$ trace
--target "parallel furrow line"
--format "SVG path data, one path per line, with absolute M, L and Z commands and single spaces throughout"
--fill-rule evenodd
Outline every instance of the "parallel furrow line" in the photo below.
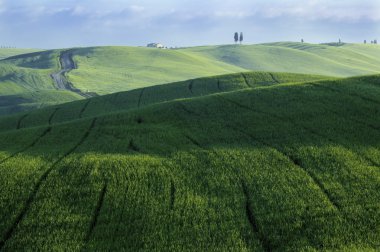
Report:
M 173 180 L 171 180 L 170 185 L 170 209 L 172 210 L 174 209 L 175 199 L 176 188 Z
M 20 150 L 12 154 L 8 157 L 0 161 L 0 164 L 2 164 L 4 163 L 10 159 L 21 153 L 26 151 L 31 148 L 35 146 L 39 140 L 46 136 L 47 134 L 51 132 L 52 128 L 49 126 L 43 133 L 34 140 L 31 144 Z
M 344 92 L 341 90 L 330 87 L 331 86 L 327 87 L 326 85 L 322 85 L 317 83 L 310 83 L 312 86 L 323 89 L 331 91 L 337 93 L 344 94 L 348 96 L 355 97 L 363 100 L 366 101 L 380 105 L 380 101 L 375 100 L 371 98 L 359 95 L 354 93 L 348 92 Z
M 232 128 L 248 136 L 253 140 L 258 142 L 270 148 L 275 149 L 275 150 L 283 155 L 297 167 L 303 170 L 312 180 L 320 189 L 321 191 L 335 208 L 339 210 L 340 209 L 339 205 L 333 198 L 323 185 L 316 176 L 315 176 L 305 168 L 306 167 L 301 166 L 301 163 L 293 158 L 288 154 L 282 151 L 278 148 L 271 145 L 261 140 L 259 140 L 247 132 L 244 131 L 235 127 L 229 126 Z M 254 110 L 254 109 L 231 100 L 224 97 L 218 96 L 224 100 L 236 105 L 236 106 L 258 113 L 264 113 L 264 112 Z M 269 113 L 265 113 L 266 114 L 274 117 L 279 119 L 283 121 L 285 120 L 279 116 L 275 116 Z M 307 130 L 312 133 L 317 135 L 317 134 L 310 130 L 303 127 L 306 131 Z M 293 124 L 296 126 L 300 127 L 301 126 Z M 320 136 L 319 133 L 318 136 Z
M 275 83 L 280 84 L 280 83 L 275 77 L 273 73 L 269 73 L 269 74 Z
M 241 182 L 244 195 L 245 199 L 245 205 L 247 218 L 251 226 L 252 230 L 257 236 L 259 240 L 264 251 L 268 252 L 272 251 L 271 245 L 269 241 L 258 226 L 258 224 L 253 211 L 251 207 L 249 194 L 248 189 L 246 185 L 243 180 Z
M 128 200 L 124 199 L 118 220 L 116 224 L 116 229 L 115 227 L 114 235 L 112 237 L 112 245 L 116 245 L 115 241 L 117 236 L 117 235 L 121 235 L 119 233 L 120 226 L 122 225 L 122 222 L 124 214 L 126 207 L 127 201 Z M 128 185 L 125 191 L 125 195 L 127 195 L 128 189 Z M 112 248 L 111 250 L 115 251 L 116 250 Z
M 194 80 L 191 80 L 188 86 L 188 90 L 189 90 L 192 95 L 193 93 L 193 89 L 192 91 L 193 88 Z
M 145 88 L 143 88 L 140 93 L 138 101 L 137 107 L 140 108 L 143 94 L 144 94 Z
M 55 115 L 60 108 L 56 108 L 50 116 L 48 120 L 48 124 L 51 125 L 52 123 L 52 121 Z
M 244 80 L 246 85 L 250 88 L 251 88 L 251 86 L 248 81 L 247 76 L 243 73 L 241 73 L 242 76 Z
M 24 114 L 26 115 L 21 116 L 18 121 L 17 124 L 16 128 L 17 130 L 21 128 L 21 124 L 24 119 L 28 116 L 28 114 Z
M 330 142 L 334 142 L 334 140 L 326 136 L 325 136 L 314 130 L 295 123 L 293 121 L 278 115 L 272 113 L 261 111 L 257 109 L 254 109 L 248 106 L 241 104 L 240 103 L 220 95 L 216 96 L 221 99 L 237 106 L 238 107 L 257 113 L 265 115 L 270 116 L 279 120 L 287 122 L 297 127 L 301 128 L 306 131 L 311 133 L 314 135 L 327 140 Z
M 307 176 L 311 179 L 314 184 L 318 186 L 318 187 L 325 197 L 333 207 L 339 211 L 341 207 L 340 207 L 339 203 L 335 200 L 317 177 L 307 169 L 303 167 L 300 161 L 292 157 L 292 156 L 276 147 L 262 140 L 260 140 L 255 137 L 251 134 L 245 131 L 240 129 L 240 128 L 229 125 L 225 125 L 228 127 L 247 136 L 252 139 L 252 140 L 261 144 L 276 151 L 280 154 L 285 157 L 296 167 L 300 169 L 305 172 Z
M 91 101 L 92 100 L 88 100 L 82 108 L 79 114 L 79 118 L 82 118 L 84 113 L 86 110 L 88 106 Z
M 220 79 L 218 79 L 217 82 L 217 88 L 219 91 L 223 91 L 220 84 Z
M 88 243 L 95 228 L 97 224 L 101 209 L 103 205 L 105 196 L 107 191 L 107 184 L 106 182 L 103 186 L 98 199 L 96 207 L 94 210 L 90 224 L 89 229 L 86 235 L 85 240 L 85 245 Z
M 24 205 L 24 206 L 21 211 L 17 216 L 14 222 L 9 229 L 8 229 L 0 242 L 0 251 L 2 250 L 6 243 L 12 236 L 17 227 L 21 222 L 25 216 L 32 203 L 35 199 L 38 193 L 41 186 L 46 180 L 50 174 L 58 164 L 59 163 L 65 158 L 75 151 L 88 137 L 92 129 L 94 128 L 97 118 L 94 118 L 92 121 L 90 126 L 81 139 L 76 145 L 65 154 L 52 164 L 52 166 L 46 170 L 37 182 L 27 200 Z
M 258 227 L 257 222 L 254 216 L 254 214 L 250 205 L 249 200 L 249 195 L 247 187 L 242 178 L 240 178 L 245 198 L 245 207 L 247 218 L 249 222 L 253 232 L 254 233 L 256 234 L 263 248 L 266 252 L 272 251 L 271 246 L 269 241 L 265 236 L 260 230 Z M 196 146 L 200 148 L 201 149 L 206 150 L 206 148 L 201 145 L 193 138 L 187 135 L 185 135 L 186 138 Z M 219 156 L 219 153 L 218 153 L 214 150 L 209 149 L 217 156 Z

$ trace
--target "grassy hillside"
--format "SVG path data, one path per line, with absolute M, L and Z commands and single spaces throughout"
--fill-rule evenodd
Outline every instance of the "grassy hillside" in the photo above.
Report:
M 35 49 L 31 49 L 13 48 L 0 48 L 0 60 L 3 59 L 13 56 L 30 53 L 41 51 L 42 50 Z
M 33 111 L 28 111 L 18 115 L 13 115 L 5 117 L 0 121 L 0 129 L 11 129 L 18 125 L 18 128 L 37 126 L 47 121 L 47 116 L 54 112 L 54 116 L 50 120 L 51 123 L 60 123 L 80 118 L 112 113 L 129 109 L 134 109 L 153 104 L 179 99 L 198 97 L 213 94 L 243 89 L 261 87 L 289 83 L 301 83 L 311 81 L 326 80 L 331 78 L 325 76 L 281 73 L 256 72 L 241 73 L 219 76 L 194 79 L 170 84 L 160 85 L 124 92 L 101 96 L 86 100 L 81 100 L 70 103 Z M 19 121 L 20 117 L 23 120 Z
M 25 110 L 29 110 L 36 108 L 82 99 L 79 95 L 63 90 L 57 90 L 50 75 L 52 72 L 56 71 L 60 68 L 58 60 L 59 51 L 47 51 L 31 53 L 13 56 L 1 61 L 0 62 L 0 115 L 13 113 Z
M 79 68 L 69 73 L 69 79 L 80 89 L 84 90 L 88 89 L 101 95 L 112 93 L 116 91 L 125 91 L 138 88 L 201 77 L 244 71 L 244 69 L 215 60 L 198 55 L 185 54 L 179 51 L 171 50 L 161 50 L 149 48 L 119 47 L 102 47 L 98 48 L 92 48 L 78 49 L 74 51 L 74 58 Z
M 36 250 L 109 251 L 120 250 L 143 251 L 213 250 L 262 251 L 377 251 L 380 247 L 380 175 L 379 171 L 380 159 L 380 76 L 316 81 L 312 78 L 302 75 L 264 73 L 251 73 L 244 75 L 229 75 L 149 88 L 70 103 L 0 119 L 0 186 L 2 191 L 0 205 L 0 250 L 9 251 L 26 249 Z
M 177 81 L 182 81 L 195 78 L 226 74 L 253 70 L 258 71 L 291 72 L 341 77 L 380 73 L 380 47 L 373 45 L 346 45 L 337 47 L 333 46 L 282 42 L 270 44 L 241 46 L 233 45 L 185 48 L 174 50 L 162 50 L 139 47 L 111 47 L 77 48 L 71 50 L 76 68 L 64 75 L 75 89 L 79 89 L 84 93 L 88 92 L 103 95 Z M 0 107 L 0 114 L 7 114 L 32 108 L 40 107 L 83 99 L 83 97 L 74 92 L 58 90 L 50 75 L 60 70 L 59 56 L 63 50 L 51 50 L 41 52 L 19 55 L 0 61 L 0 97 L 3 102 Z M 38 95 L 46 92 L 50 95 Z
M 351 76 L 380 73 L 380 59 L 374 55 L 380 54 L 380 47 L 373 45 L 346 45 L 338 47 L 325 45 L 308 44 L 288 42 L 277 43 L 256 45 L 235 45 L 203 47 L 198 47 L 186 49 L 189 53 L 194 53 L 202 55 L 207 55 L 213 59 L 221 61 L 247 69 L 265 71 L 290 72 L 346 77 Z

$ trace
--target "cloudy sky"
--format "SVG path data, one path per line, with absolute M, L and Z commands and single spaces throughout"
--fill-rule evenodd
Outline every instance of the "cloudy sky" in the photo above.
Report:
M 40 48 L 59 48 L 77 46 L 104 45 L 144 45 L 150 42 L 161 42 L 169 46 L 185 46 L 232 43 L 234 31 L 245 32 L 245 43 L 258 43 L 276 41 L 299 41 L 302 37 L 308 42 L 320 42 L 335 41 L 339 38 L 347 42 L 361 42 L 365 39 L 370 40 L 380 38 L 380 0 L 239 0 L 79 0 L 0 0 L 0 45 Z

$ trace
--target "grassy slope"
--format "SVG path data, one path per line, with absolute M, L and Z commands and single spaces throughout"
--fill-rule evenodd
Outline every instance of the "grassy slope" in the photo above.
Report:
M 21 128 L 26 127 L 37 126 L 47 121 L 46 116 L 57 110 L 50 122 L 59 123 L 80 118 L 112 113 L 129 109 L 135 109 L 144 106 L 173 100 L 203 96 L 217 93 L 256 87 L 262 87 L 292 82 L 297 83 L 330 79 L 324 76 L 282 73 L 253 72 L 242 73 L 196 79 L 169 84 L 153 86 L 135 90 L 96 97 L 89 100 L 81 100 L 66 104 L 49 107 L 45 109 L 25 112 L 21 114 L 8 116 L 3 118 L 0 122 L 0 129 L 14 128 L 17 124 Z M 19 122 L 20 115 L 24 119 Z M 84 108 L 78 111 L 78 107 Z
M 160 50 L 148 48 L 120 47 L 102 47 L 100 48 L 93 48 L 79 49 L 74 52 L 75 56 L 74 58 L 78 65 L 78 69 L 71 72 L 69 75 L 70 80 L 80 89 L 89 90 L 101 94 L 108 94 L 117 91 L 124 91 L 149 86 L 200 77 L 216 75 L 244 71 L 244 69 L 218 61 L 206 58 L 198 55 L 184 54 L 179 51 L 169 50 Z
M 355 45 L 348 45 L 341 47 L 322 45 L 295 43 L 277 43 L 257 45 L 238 46 L 199 47 L 184 49 L 190 53 L 195 53 L 203 55 L 207 55 L 212 58 L 247 69 L 264 71 L 291 72 L 317 74 L 346 77 L 367 74 L 372 74 L 379 73 L 380 69 L 380 59 L 370 55 L 375 52 L 380 54 L 380 47 L 375 46 Z
M 222 46 L 198 47 L 175 50 L 161 50 L 138 47 L 112 47 L 80 48 L 74 50 L 74 58 L 79 68 L 67 74 L 70 81 L 78 88 L 84 91 L 96 92 L 101 95 L 123 91 L 165 83 L 200 77 L 239 72 L 250 70 L 284 72 L 293 72 L 334 76 L 349 76 L 378 73 L 380 69 L 379 59 L 380 47 L 372 45 L 347 45 L 340 47 L 294 43 L 276 43 L 272 44 L 241 46 Z M 7 60 L 0 61 L 0 97 L 4 101 L 0 108 L 0 114 L 5 114 L 30 108 L 44 106 L 83 98 L 77 95 L 66 92 L 56 91 L 49 75 L 59 68 L 58 61 L 59 50 L 54 50 L 20 56 Z M 37 94 L 47 92 L 47 96 Z
M 28 49 L 10 48 L 0 48 L 0 60 L 3 59 L 14 56 L 18 55 L 23 54 L 31 53 L 40 51 L 42 50 L 34 49 Z
M 59 91 L 55 89 L 54 84 L 50 76 L 51 73 L 59 69 L 59 64 L 57 59 L 59 51 L 54 50 L 52 51 L 47 51 L 31 53 L 20 55 L 15 55 L 0 62 L 0 114 L 8 114 L 25 110 L 57 104 L 71 101 L 83 98 L 74 93 L 66 91 Z
M 245 79 L 236 75 L 194 81 L 190 92 L 190 83 L 180 83 L 153 89 L 155 95 L 134 91 L 39 110 L 27 115 L 13 116 L 0 121 L 0 163 L 2 200 L 0 206 L 0 226 L 1 248 L 12 250 L 27 248 L 45 250 L 59 249 L 72 250 L 152 250 L 177 251 L 183 249 L 208 251 L 213 250 L 282 251 L 309 250 L 377 250 L 380 243 L 379 167 L 380 163 L 379 128 L 380 76 L 290 84 L 278 84 L 274 79 L 285 82 L 302 80 L 300 75 L 248 74 Z M 105 114 L 105 107 L 114 108 L 114 113 Z

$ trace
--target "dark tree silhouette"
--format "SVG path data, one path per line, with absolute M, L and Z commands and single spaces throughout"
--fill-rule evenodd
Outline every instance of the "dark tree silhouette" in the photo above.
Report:
M 238 32 L 235 32 L 234 39 L 236 44 L 238 42 L 239 38 Z
M 304 39 L 301 39 L 301 43 L 304 43 Z
M 243 33 L 242 31 L 240 34 L 239 40 L 240 42 L 241 45 L 244 39 L 243 34 Z
M 367 42 L 368 41 L 364 40 L 364 44 L 367 44 Z
M 377 39 L 375 39 L 374 42 L 374 44 L 377 44 Z

